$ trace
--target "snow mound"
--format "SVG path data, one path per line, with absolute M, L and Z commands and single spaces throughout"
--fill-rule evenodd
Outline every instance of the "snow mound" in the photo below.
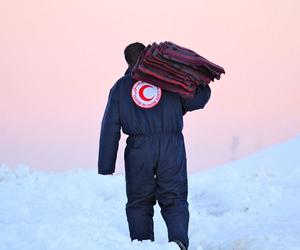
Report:
M 74 249 L 78 250 L 121 249 L 155 249 L 174 250 L 178 249 L 176 243 L 167 243 L 167 236 L 166 227 L 160 213 L 159 205 L 155 206 L 154 226 L 155 234 L 155 242 L 147 241 L 130 241 L 125 211 L 126 198 L 125 191 L 125 175 L 105 176 L 98 175 L 96 169 L 89 170 L 73 169 L 64 172 L 36 171 L 25 165 L 19 165 L 14 170 L 2 164 L 0 168 L 0 249 L 63 250 Z M 242 159 L 202 172 L 189 176 L 190 237 L 190 250 L 300 250 L 300 157 L 300 135 L 283 143 L 273 146 Z

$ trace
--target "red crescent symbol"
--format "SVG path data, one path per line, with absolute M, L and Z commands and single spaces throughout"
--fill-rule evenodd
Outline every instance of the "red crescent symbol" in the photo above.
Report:
M 139 91 L 139 96 L 145 101 L 149 101 L 153 99 L 154 97 L 153 95 L 152 98 L 147 98 L 143 95 L 145 94 L 143 93 L 146 88 L 151 87 L 152 86 L 146 85 L 145 85 L 141 87 Z

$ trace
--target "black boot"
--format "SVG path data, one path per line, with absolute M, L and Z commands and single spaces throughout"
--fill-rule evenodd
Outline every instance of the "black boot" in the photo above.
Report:
M 187 250 L 187 249 L 183 242 L 179 240 L 174 240 L 175 244 L 176 242 L 177 244 L 180 248 L 182 250 Z

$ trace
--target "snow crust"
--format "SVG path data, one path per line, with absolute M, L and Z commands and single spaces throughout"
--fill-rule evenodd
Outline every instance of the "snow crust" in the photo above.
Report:
M 154 227 L 155 233 L 155 242 L 147 241 L 130 241 L 125 211 L 126 198 L 125 191 L 125 175 L 102 176 L 97 174 L 96 168 L 88 170 L 74 169 L 62 172 L 38 171 L 32 169 L 26 165 L 19 165 L 14 169 L 4 165 L 0 165 L 0 250 L 26 249 L 35 250 L 65 250 L 72 249 L 76 250 L 123 249 L 155 249 L 174 250 L 179 249 L 175 243 L 168 243 L 166 227 L 160 213 L 159 204 L 155 205 Z M 241 160 L 237 160 L 209 170 L 189 175 L 189 192 L 190 226 L 189 230 L 190 244 L 189 250 L 300 250 L 300 135 L 285 142 L 260 151 Z

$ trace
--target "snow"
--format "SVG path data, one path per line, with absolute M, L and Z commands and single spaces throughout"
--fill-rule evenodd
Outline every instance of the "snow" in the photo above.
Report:
M 64 172 L 36 171 L 25 165 L 19 165 L 14 169 L 1 164 L 0 171 L 0 250 L 26 249 L 35 250 L 63 250 L 136 249 L 155 249 L 174 250 L 179 249 L 175 243 L 168 243 L 166 227 L 160 213 L 159 205 L 155 206 L 154 226 L 155 234 L 155 242 L 147 241 L 130 241 L 125 212 L 126 197 L 125 192 L 125 180 L 124 175 L 103 176 L 97 174 L 97 170 L 72 169 Z M 300 250 L 300 135 L 285 142 L 260 151 L 241 160 L 237 160 L 209 170 L 189 175 L 190 237 L 190 250 L 296 250 Z

